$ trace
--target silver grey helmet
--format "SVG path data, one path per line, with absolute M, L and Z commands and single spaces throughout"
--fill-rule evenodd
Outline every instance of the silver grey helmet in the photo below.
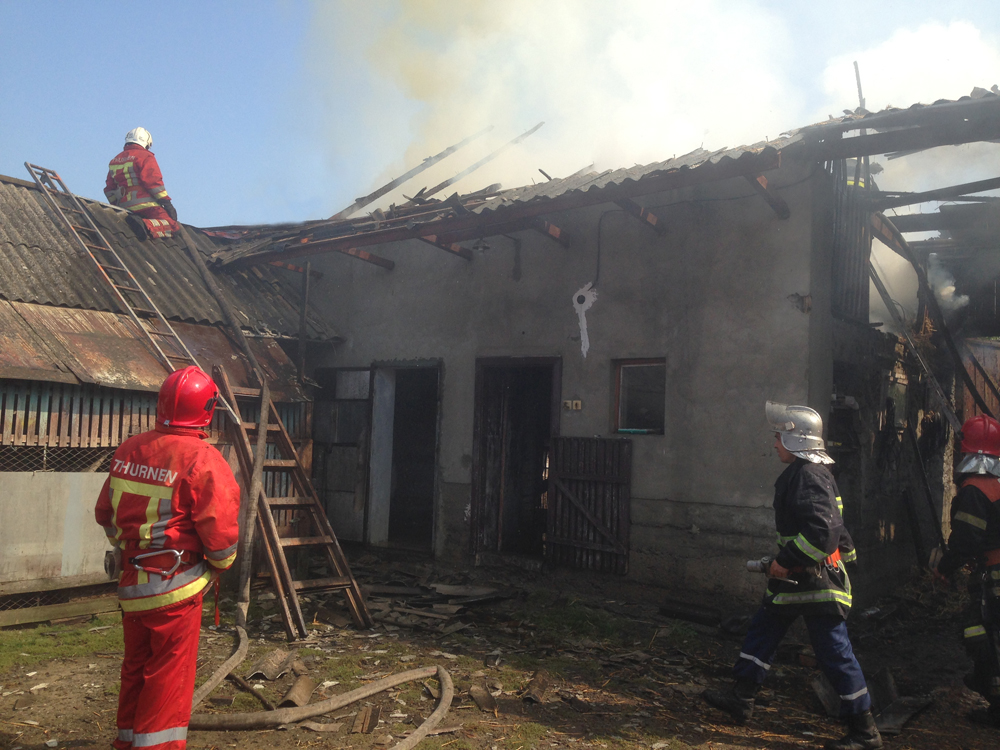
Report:
M 825 452 L 825 444 L 822 436 L 823 422 L 821 416 L 812 408 L 801 405 L 788 405 L 767 400 L 765 408 L 766 418 L 772 429 L 779 433 L 781 442 L 785 449 L 797 457 L 802 458 L 813 463 L 826 464 L 834 463 L 833 459 Z

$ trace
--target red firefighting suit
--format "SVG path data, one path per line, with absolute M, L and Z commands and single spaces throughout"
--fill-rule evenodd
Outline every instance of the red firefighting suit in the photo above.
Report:
M 118 736 L 113 745 L 120 750 L 147 748 L 154 750 L 184 750 L 188 724 L 190 718 L 201 617 L 202 594 L 216 572 L 230 567 L 235 559 L 238 536 L 239 488 L 222 454 L 202 440 L 206 433 L 190 428 L 175 428 L 158 425 L 155 430 L 130 438 L 118 448 L 96 506 L 96 519 L 123 557 L 118 592 L 123 614 L 125 646 L 117 720 Z
M 180 229 L 180 225 L 161 207 L 160 202 L 169 200 L 160 170 L 154 154 L 138 144 L 127 143 L 122 152 L 110 161 L 104 192 L 110 203 L 137 213 L 142 217 L 150 236 L 157 238 L 167 238 Z
M 1000 481 L 994 476 L 966 475 L 952 504 L 952 530 L 947 549 L 936 569 L 943 575 L 949 576 L 966 564 L 973 564 L 974 570 L 969 582 L 970 603 L 963 629 L 965 647 L 974 664 L 971 686 L 990 702 L 992 713 L 1000 718 Z

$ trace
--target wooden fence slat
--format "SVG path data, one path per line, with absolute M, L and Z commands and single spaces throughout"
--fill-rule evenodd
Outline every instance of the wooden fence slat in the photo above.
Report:
M 4 446 L 12 444 L 13 427 L 15 418 L 17 397 L 15 384 L 8 383 L 4 387 L 3 392 L 3 415 L 2 436 L 0 440 Z
M 122 441 L 120 432 L 121 428 L 122 407 L 124 399 L 119 392 L 115 391 L 111 402 L 111 420 L 108 446 L 118 446 Z
M 52 383 L 39 384 L 39 409 L 36 433 L 36 441 L 38 445 L 46 445 L 48 441 L 48 424 L 51 412 L 52 388 Z
M 35 381 L 30 382 L 30 389 L 27 404 L 26 424 L 24 432 L 24 444 L 29 445 L 33 445 L 37 444 L 39 393 L 39 384 Z
M 99 443 L 101 447 L 107 447 L 111 445 L 111 413 L 113 396 L 111 392 L 102 389 L 102 400 Z
M 91 447 L 90 438 L 91 416 L 93 404 L 93 389 L 89 386 L 85 386 L 81 397 L 80 420 L 80 447 Z
M 26 384 L 18 383 L 15 393 L 16 399 L 12 438 L 12 445 L 19 445 L 23 444 L 25 425 L 25 420 L 27 416 L 27 407 L 26 402 L 29 389 Z
M 68 428 L 69 440 L 70 447 L 79 447 L 80 443 L 80 429 L 82 398 L 82 389 L 74 389 L 70 404 L 70 416 Z

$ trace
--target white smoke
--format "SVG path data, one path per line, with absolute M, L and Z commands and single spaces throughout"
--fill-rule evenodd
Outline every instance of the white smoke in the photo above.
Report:
M 944 266 L 936 253 L 930 253 L 928 257 L 928 282 L 943 312 L 947 314 L 962 308 L 969 303 L 969 296 L 956 294 L 955 278 Z

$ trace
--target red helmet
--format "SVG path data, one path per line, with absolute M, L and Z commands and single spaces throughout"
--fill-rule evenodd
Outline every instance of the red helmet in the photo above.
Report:
M 160 387 L 157 406 L 157 424 L 173 427 L 186 427 L 199 428 L 208 426 L 211 422 L 218 397 L 218 389 L 209 375 L 196 366 L 188 366 L 169 375 Z
M 1000 424 L 994 419 L 984 415 L 980 415 L 967 420 L 962 428 L 961 452 L 975 454 L 983 454 L 1000 457 Z

